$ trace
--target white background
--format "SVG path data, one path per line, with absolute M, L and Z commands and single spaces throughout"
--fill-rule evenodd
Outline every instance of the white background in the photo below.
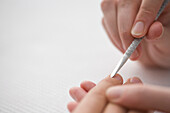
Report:
M 69 87 L 78 86 L 81 81 L 86 80 L 90 80 L 97 82 L 109 74 L 118 62 L 122 55 L 120 52 L 116 50 L 110 42 L 101 25 L 101 20 L 102 14 L 100 8 L 100 0 L 0 0 L 0 112 L 5 113 L 67 113 L 66 105 L 71 99 L 68 94 Z M 135 76 L 139 76 L 144 82 L 159 85 L 170 86 L 169 79 L 170 81 L 170 71 L 166 70 L 150 69 L 146 68 L 135 62 L 128 62 L 123 68 L 120 73 L 121 73 L 125 80 L 130 77 Z

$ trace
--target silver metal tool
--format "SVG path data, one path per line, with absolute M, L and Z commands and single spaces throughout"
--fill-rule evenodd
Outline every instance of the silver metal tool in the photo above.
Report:
M 115 76 L 117 73 L 122 67 L 126 62 L 131 55 L 140 43 L 145 36 L 144 36 L 140 38 L 135 38 L 133 42 L 132 43 L 128 48 L 119 62 L 113 71 L 110 76 L 111 77 Z M 155 19 L 156 20 L 157 20 L 163 11 L 166 6 L 170 0 L 164 0 L 164 1 Z

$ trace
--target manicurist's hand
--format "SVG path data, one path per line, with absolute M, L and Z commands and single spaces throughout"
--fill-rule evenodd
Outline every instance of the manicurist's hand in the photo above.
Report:
M 162 111 L 168 113 L 170 113 L 170 88 L 160 87 L 161 86 L 143 85 L 127 85 L 123 86 L 117 86 L 109 88 L 106 92 L 107 98 L 108 98 L 110 102 L 123 106 L 130 109 L 135 109 L 147 111 L 148 110 L 157 110 Z
M 129 45 L 130 45 L 134 38 L 139 38 L 146 35 L 146 37 L 138 47 L 131 57 L 132 60 L 139 60 L 143 64 L 154 66 L 157 66 L 165 68 L 170 68 L 170 49 L 169 51 L 170 45 L 170 2 L 167 6 L 159 18 L 158 21 L 154 21 L 155 18 L 164 0 L 103 0 L 101 4 L 102 10 L 104 15 L 103 20 L 103 25 L 108 35 L 112 42 L 121 52 L 125 52 Z
M 81 103 L 81 101 L 86 99 L 86 103 L 87 102 L 89 98 L 87 98 L 87 97 L 91 91 L 95 89 L 96 87 L 98 87 L 98 91 L 97 91 L 99 95 L 105 96 L 105 94 L 103 95 L 104 90 L 106 90 L 107 89 L 102 89 L 102 88 L 104 85 L 105 84 L 98 86 L 98 83 L 97 85 L 94 83 L 89 81 L 85 81 L 81 83 L 80 87 L 74 87 L 70 89 L 70 94 L 71 96 L 75 101 L 68 103 L 68 109 L 69 111 L 74 113 L 73 111 L 77 109 L 79 109 L 79 107 Z M 109 112 L 116 113 L 147 113 L 147 112 L 142 110 L 142 111 L 130 109 L 129 110 L 125 108 L 115 104 L 113 104 L 109 102 L 107 102 L 107 103 L 103 109 L 101 113 L 111 113 Z M 128 79 L 124 85 L 135 84 L 140 84 L 142 83 L 140 79 L 135 77 Z M 89 108 L 85 106 L 84 107 L 81 112 L 83 112 L 84 109 L 88 110 L 91 109 L 93 111 L 99 108 L 97 107 L 99 104 L 100 103 L 101 105 L 103 101 L 104 103 L 103 99 L 97 101 L 99 102 L 97 105 L 96 103 L 96 106 L 92 108 L 92 107 Z M 109 78 L 107 78 L 102 81 L 104 83 L 104 82 L 108 82 L 110 81 Z M 93 96 L 96 96 L 96 93 L 92 93 L 94 94 L 91 94 L 91 99 L 92 97 L 94 98 Z M 119 76 L 116 76 L 121 78 L 118 78 L 122 81 L 121 77 Z M 113 86 L 118 86 L 114 84 Z M 100 98 L 95 98 L 97 99 L 99 99 Z M 90 112 L 85 111 L 88 113 Z M 101 82 L 99 83 L 100 85 L 101 83 Z M 107 79 L 109 80 L 106 80 Z

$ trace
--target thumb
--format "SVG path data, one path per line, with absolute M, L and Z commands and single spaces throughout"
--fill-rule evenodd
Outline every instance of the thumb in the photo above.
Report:
M 150 26 L 154 21 L 159 10 L 164 0 L 143 0 L 138 13 L 135 20 L 131 33 L 133 36 L 138 38 L 143 36 L 147 34 L 145 33 L 147 33 Z
M 157 110 L 166 112 L 170 112 L 170 106 L 169 108 L 170 102 L 170 89 L 163 87 L 148 85 L 127 85 L 123 86 L 117 86 L 109 88 L 106 92 L 106 95 L 109 101 L 114 103 L 119 104 L 125 107 L 132 109 L 149 110 Z

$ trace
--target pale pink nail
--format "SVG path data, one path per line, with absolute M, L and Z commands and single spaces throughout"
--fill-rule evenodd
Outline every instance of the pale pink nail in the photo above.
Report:
M 137 50 L 135 50 L 132 55 L 131 58 L 137 58 L 139 55 Z
M 130 79 L 130 82 L 133 83 L 142 83 L 141 80 L 135 77 L 134 77 Z
M 131 32 L 132 35 L 139 36 L 143 34 L 144 30 L 144 23 L 141 21 L 140 21 L 136 23 Z

